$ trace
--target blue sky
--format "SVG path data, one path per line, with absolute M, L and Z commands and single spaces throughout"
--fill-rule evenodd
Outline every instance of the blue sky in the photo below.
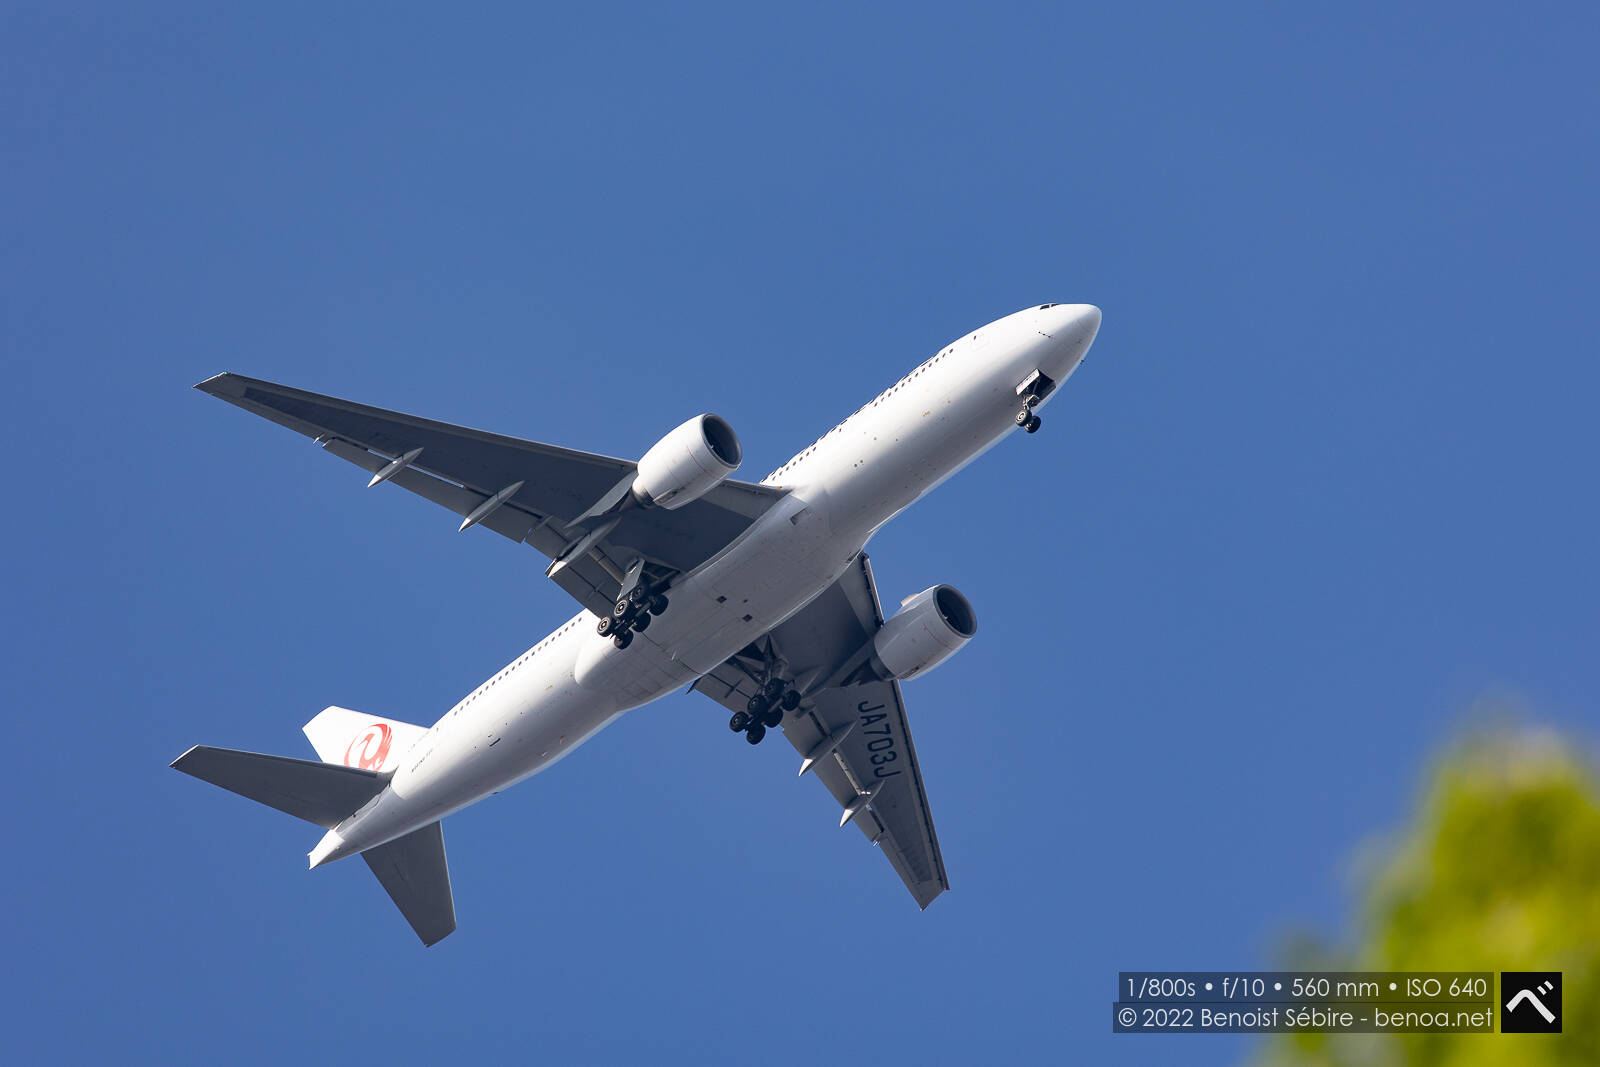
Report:
M 100 6 L 7 4 L 0 38 L 1 276 L 12 502 L 4 525 L 11 874 L 4 887 L 7 1043 L 43 1058 L 580 1062 L 1237 1061 L 1245 1040 L 1112 1037 L 1108 1011 L 1118 969 L 1264 969 L 1289 930 L 1337 933 L 1348 919 L 1354 854 L 1407 815 L 1426 762 L 1490 701 L 1590 737 L 1599 678 L 1594 457 L 1597 152 L 1592 7 L 1210 5 L 534 8 Z M 906 696 L 953 889 L 924 914 L 782 745 L 744 746 L 711 701 L 679 695 L 627 716 L 557 768 L 445 824 L 461 930 L 423 951 L 362 864 L 303 869 L 319 831 L 166 769 L 194 742 L 310 756 L 298 727 L 328 703 L 424 723 L 571 613 L 536 555 L 365 479 L 293 435 L 187 388 L 224 369 L 567 446 L 633 457 L 689 414 L 714 410 L 733 422 L 757 479 L 958 334 L 1042 301 L 1095 302 L 1106 314 L 1097 345 L 1036 436 L 1008 441 L 887 529 L 869 547 L 886 602 L 944 580 L 965 591 L 980 615 L 980 638 Z

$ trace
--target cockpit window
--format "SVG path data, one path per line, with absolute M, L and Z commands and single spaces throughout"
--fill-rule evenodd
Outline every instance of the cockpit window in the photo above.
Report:
M 1045 310 L 1059 305 L 1056 303 L 1048 303 L 1039 306 L 1038 310 Z

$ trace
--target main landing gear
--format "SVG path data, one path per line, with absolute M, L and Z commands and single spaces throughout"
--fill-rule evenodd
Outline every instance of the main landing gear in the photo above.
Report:
M 1035 393 L 1031 393 L 1026 397 L 1023 408 L 1015 415 L 1015 424 L 1030 434 L 1037 432 L 1042 422 L 1040 417 L 1031 410 L 1041 401 L 1042 397 Z
M 595 629 L 600 636 L 612 636 L 615 647 L 625 650 L 631 643 L 634 631 L 644 632 L 648 627 L 653 617 L 664 613 L 669 604 L 668 598 L 656 589 L 642 583 L 617 601 L 610 616 L 601 618 Z
M 800 694 L 790 683 L 779 677 L 771 676 L 757 694 L 749 698 L 745 711 L 735 712 L 729 721 L 729 729 L 734 732 L 745 732 L 748 744 L 759 744 L 768 729 L 777 728 L 782 722 L 784 714 L 797 708 L 801 700 Z

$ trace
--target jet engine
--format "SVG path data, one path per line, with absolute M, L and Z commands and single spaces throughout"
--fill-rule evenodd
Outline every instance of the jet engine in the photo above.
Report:
M 704 414 L 684 422 L 656 443 L 638 462 L 631 493 L 640 504 L 674 510 L 699 498 L 734 472 L 742 461 L 742 447 L 732 428 L 724 419 L 712 414 Z
M 949 585 L 938 585 L 925 590 L 906 601 L 900 610 L 880 628 L 874 639 L 874 650 L 879 661 L 891 676 L 901 680 L 910 679 L 933 669 L 965 645 L 976 632 L 975 612 L 965 597 Z

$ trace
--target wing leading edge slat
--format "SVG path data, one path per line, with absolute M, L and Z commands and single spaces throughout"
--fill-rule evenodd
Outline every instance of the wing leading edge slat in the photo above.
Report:
M 239 375 L 222 374 L 199 384 L 196 388 L 317 441 L 325 450 L 375 475 L 369 486 L 390 482 L 491 530 L 514 541 L 525 542 L 553 561 L 572 548 L 585 531 L 576 522 L 635 470 L 629 461 L 509 437 L 377 408 Z M 626 513 L 605 538 L 581 551 L 551 577 L 586 608 L 601 615 L 609 610 L 620 590 L 619 577 L 635 559 L 645 559 L 670 572 L 689 572 L 735 539 L 783 493 L 764 486 L 728 480 L 680 510 L 638 509 Z

